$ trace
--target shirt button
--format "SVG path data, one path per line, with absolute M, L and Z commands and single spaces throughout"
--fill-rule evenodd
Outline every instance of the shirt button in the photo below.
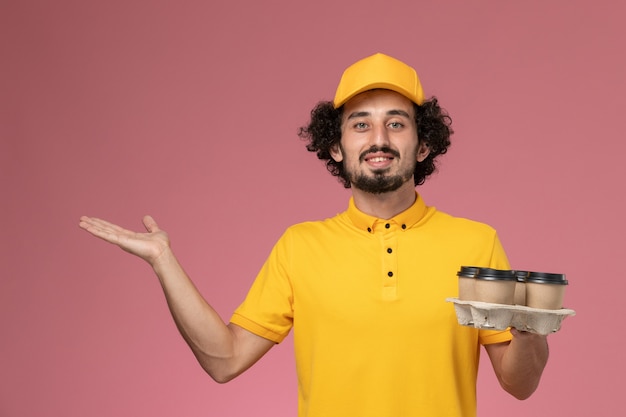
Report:
M 393 272 L 391 271 L 389 271 L 388 274 L 389 277 L 393 277 Z
M 390 228 L 390 224 L 388 222 L 386 225 L 385 223 L 385 228 L 389 229 Z
M 391 248 L 387 248 L 387 253 L 392 253 L 393 252 Z
M 371 233 L 372 229 L 369 227 L 368 226 L 367 231 Z
M 403 228 L 401 229 L 406 229 L 406 225 L 404 224 L 403 223 L 401 227 Z

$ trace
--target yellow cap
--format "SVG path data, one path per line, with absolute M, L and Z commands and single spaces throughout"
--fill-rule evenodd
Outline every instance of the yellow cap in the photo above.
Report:
M 381 53 L 377 53 L 353 64 L 345 70 L 339 83 L 333 103 L 336 109 L 358 94 L 369 90 L 381 88 L 398 92 L 420 106 L 424 100 L 423 90 L 416 72 L 412 67 L 396 59 Z

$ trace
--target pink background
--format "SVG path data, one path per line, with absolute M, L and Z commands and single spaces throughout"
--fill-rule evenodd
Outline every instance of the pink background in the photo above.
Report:
M 624 140 L 625 8 L 619 1 L 462 1 L 456 2 L 280 1 L 212 2 L 207 1 L 0 1 L 0 166 L 2 194 L 0 256 L 0 416 L 295 416 L 296 383 L 290 338 L 237 380 L 220 386 L 202 372 L 171 320 L 158 283 L 147 264 L 87 235 L 77 227 L 79 215 L 99 216 L 139 230 L 141 216 L 150 212 L 172 237 L 174 249 L 202 292 L 226 320 L 245 294 L 275 240 L 291 223 L 331 216 L 345 209 L 349 195 L 295 135 L 317 100 L 331 99 L 342 69 L 358 59 L 380 50 L 417 67 L 428 95 L 435 95 L 451 114 L 456 133 L 450 153 L 442 158 L 439 173 L 420 189 L 428 203 L 453 214 L 486 222 L 497 228 L 514 268 L 566 273 L 570 282 L 565 303 L 578 314 L 565 320 L 560 332 L 550 336 L 551 358 L 538 392 L 523 403 L 503 393 L 488 367 L 481 368 L 478 390 L 480 416 L 597 416 L 620 415 L 625 409 L 622 390 L 626 369 L 621 338 L 624 279 Z

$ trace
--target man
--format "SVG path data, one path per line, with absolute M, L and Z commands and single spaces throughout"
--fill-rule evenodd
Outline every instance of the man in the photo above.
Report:
M 299 386 L 299 417 L 340 416 L 474 416 L 476 412 L 476 382 L 480 345 L 484 345 L 502 388 L 521 400 L 535 391 L 548 357 L 547 337 L 518 331 L 489 331 L 459 326 L 452 305 L 444 300 L 458 293 L 456 272 L 462 264 L 508 269 L 509 265 L 495 231 L 486 225 L 453 217 L 427 206 L 415 190 L 434 170 L 434 159 L 449 147 L 450 121 L 435 99 L 425 100 L 419 79 L 413 68 L 389 56 L 377 53 L 352 65 L 344 72 L 333 102 L 322 102 L 313 110 L 311 122 L 299 132 L 308 141 L 308 146 L 352 192 L 348 210 L 328 220 L 298 224 L 289 228 L 276 244 L 241 306 L 235 312 L 227 325 L 197 291 L 172 252 L 167 234 L 148 216 L 143 219 L 148 233 L 135 233 L 98 219 L 83 217 L 79 226 L 145 260 L 152 266 L 163 287 L 170 310 L 181 333 L 206 372 L 218 382 L 226 382 L 242 373 L 293 330 Z

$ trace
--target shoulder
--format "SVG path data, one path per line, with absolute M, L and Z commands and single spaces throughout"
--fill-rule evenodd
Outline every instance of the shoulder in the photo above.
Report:
M 298 223 L 292 225 L 287 228 L 288 231 L 295 232 L 312 231 L 330 229 L 340 227 L 340 225 L 345 224 L 348 219 L 346 212 L 341 212 L 331 217 L 322 219 L 305 221 Z
M 450 251 L 457 250 L 461 251 L 468 250 L 490 250 L 496 246 L 499 239 L 496 230 L 491 226 L 485 223 L 462 217 L 458 217 L 439 211 L 435 211 L 424 223 L 422 227 L 417 228 L 412 236 L 427 241 L 434 246 L 440 245 Z
M 492 235 L 496 233 L 495 229 L 491 226 L 485 223 L 462 217 L 453 216 L 445 212 L 440 211 L 433 208 L 430 216 L 425 223 L 426 227 L 433 227 L 443 231 L 447 230 L 452 232 L 459 233 L 481 234 Z
M 287 228 L 282 238 L 291 241 L 299 241 L 304 240 L 308 241 L 315 240 L 327 240 L 338 236 L 349 235 L 354 228 L 349 221 L 345 212 L 329 218 L 318 220 L 307 221 L 294 224 Z

